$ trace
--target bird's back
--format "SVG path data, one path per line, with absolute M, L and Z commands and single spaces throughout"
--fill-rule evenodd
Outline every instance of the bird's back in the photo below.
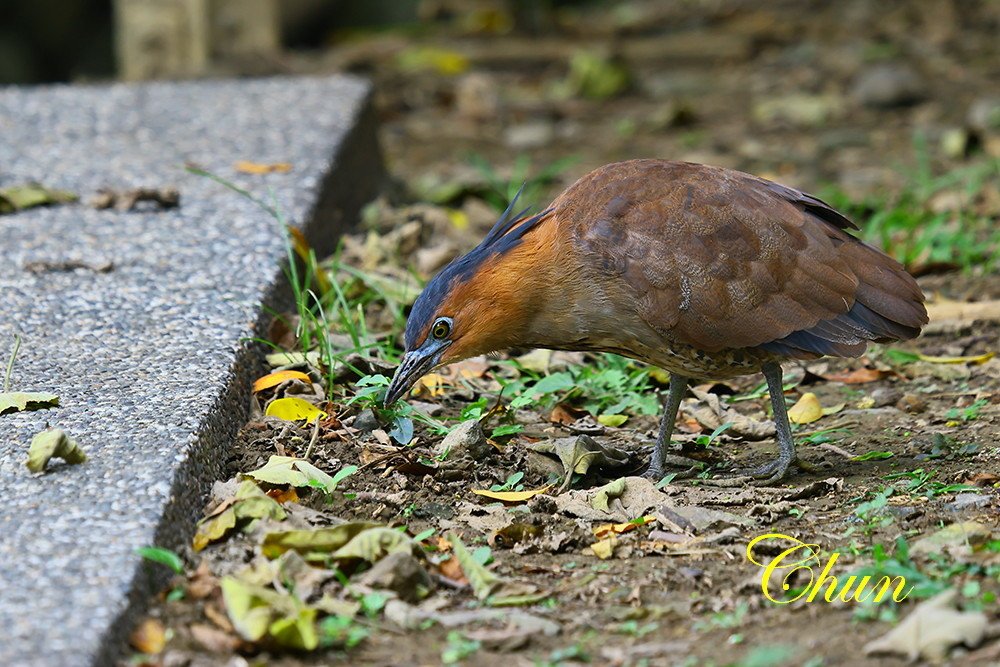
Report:
M 628 309 L 661 337 L 665 345 L 724 365 L 735 359 L 772 357 L 813 358 L 820 355 L 859 356 L 870 341 L 884 342 L 915 337 L 927 318 L 920 289 L 899 263 L 849 234 L 852 222 L 820 200 L 802 192 L 741 172 L 696 164 L 658 160 L 635 160 L 607 165 L 581 178 L 553 203 L 550 224 L 556 224 L 579 264 L 601 285 L 629 301 L 616 307 Z M 646 359 L 669 367 L 664 359 Z M 647 339 L 639 347 L 650 347 Z

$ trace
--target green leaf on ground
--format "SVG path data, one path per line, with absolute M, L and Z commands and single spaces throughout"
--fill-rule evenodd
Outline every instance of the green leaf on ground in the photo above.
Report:
M 296 551 L 308 561 L 323 561 L 333 552 L 343 547 L 359 534 L 367 530 L 380 527 L 380 524 L 364 522 L 352 522 L 330 527 L 308 530 L 294 530 L 273 532 L 266 535 L 261 548 L 263 555 L 273 559 L 290 550 Z
M 136 549 L 136 553 L 144 559 L 164 565 L 169 568 L 176 574 L 183 574 L 184 570 L 183 560 L 177 554 L 170 550 L 162 547 L 149 546 Z
M 336 560 L 360 559 L 373 564 L 388 554 L 400 551 L 409 551 L 416 554 L 416 544 L 409 536 L 402 532 L 388 527 L 380 526 L 360 532 L 345 545 L 331 555 Z
M 268 634 L 282 647 L 303 650 L 314 650 L 319 644 L 315 626 L 316 609 L 307 606 L 287 593 L 280 593 L 266 587 L 245 582 L 233 576 L 226 576 L 220 582 L 227 614 L 238 634 L 248 641 L 258 641 Z
M 11 412 L 40 409 L 52 407 L 58 405 L 59 399 L 57 395 L 46 392 L 4 392 L 0 394 L 0 414 Z
M 29 447 L 29 456 L 26 464 L 30 471 L 36 473 L 44 471 L 51 458 L 56 457 L 64 459 L 68 464 L 78 464 L 84 462 L 87 458 L 85 453 L 75 440 L 69 437 L 61 428 L 50 428 L 34 436 Z
M 265 483 L 298 487 L 317 487 L 329 492 L 336 488 L 337 482 L 329 475 L 307 461 L 293 457 L 272 455 L 264 466 L 256 470 L 246 473 L 246 476 Z
M 74 202 L 79 199 L 73 192 L 51 189 L 36 183 L 29 184 L 0 188 L 0 214 L 10 213 L 34 207 Z

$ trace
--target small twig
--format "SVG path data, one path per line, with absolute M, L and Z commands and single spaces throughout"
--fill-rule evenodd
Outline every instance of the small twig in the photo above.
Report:
M 304 460 L 309 460 L 314 447 L 319 438 L 320 426 L 320 421 L 318 418 L 314 420 L 314 426 L 312 434 L 304 456 Z
M 10 379 L 12 372 L 13 365 L 21 343 L 21 339 L 19 335 L 15 333 L 14 336 L 14 343 L 6 369 L 3 385 L 3 391 L 5 392 L 9 391 L 10 385 Z
M 822 443 L 816 446 L 819 448 L 830 451 L 843 457 L 847 459 L 852 459 L 856 456 L 839 447 L 830 443 Z

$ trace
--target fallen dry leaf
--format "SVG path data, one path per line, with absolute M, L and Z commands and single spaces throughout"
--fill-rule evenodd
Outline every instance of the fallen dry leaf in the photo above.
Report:
M 257 379 L 253 384 L 252 391 L 256 393 L 275 386 L 288 380 L 295 379 L 299 380 L 308 384 L 312 381 L 307 374 L 300 371 L 292 370 L 282 370 L 273 372 Z
M 700 390 L 696 387 L 691 387 L 690 391 L 697 397 L 697 402 L 684 401 L 681 408 L 685 416 L 692 417 L 707 430 L 712 431 L 727 423 L 732 425 L 728 428 L 729 433 L 754 440 L 759 440 L 775 436 L 775 427 L 772 421 L 757 421 L 733 409 L 726 407 L 718 395 Z
M 445 388 L 447 381 L 445 377 L 437 373 L 428 373 L 415 382 L 411 391 L 411 395 L 415 397 L 431 397 L 431 398 L 443 396 L 447 393 Z
M 599 559 L 604 560 L 611 558 L 614 553 L 614 549 L 617 544 L 617 541 L 613 536 L 608 538 L 600 540 L 597 542 L 590 545 L 590 547 L 593 552 Z
M 46 392 L 0 392 L 0 415 L 9 412 L 13 412 L 38 409 L 52 407 L 58 405 L 59 399 L 57 395 Z
M 897 626 L 882 637 L 867 644 L 864 649 L 866 655 L 885 653 L 901 655 L 912 661 L 922 658 L 935 663 L 944 662 L 951 647 L 961 644 L 974 649 L 985 637 L 988 625 L 987 617 L 981 611 L 959 611 L 955 607 L 958 590 L 949 589 L 921 603 Z
M 824 408 L 820 403 L 816 395 L 811 392 L 806 392 L 793 407 L 788 410 L 788 415 L 790 422 L 798 424 L 806 424 L 814 422 L 826 415 L 833 414 L 842 410 L 846 405 L 842 403 Z
M 324 418 L 329 415 L 313 404 L 303 399 L 295 397 L 285 397 L 271 401 L 265 411 L 265 415 L 273 416 L 286 421 L 298 421 L 305 420 L 308 424 L 319 418 Z
M 793 407 L 788 410 L 788 417 L 791 422 L 797 424 L 807 424 L 819 420 L 823 415 L 823 409 L 816 395 L 810 392 L 803 394 Z
M 625 533 L 634 530 L 639 527 L 655 521 L 656 517 L 652 515 L 647 515 L 633 521 L 618 523 L 608 523 L 599 525 L 593 529 L 594 536 L 599 539 L 605 539 L 613 535 Z
M 995 355 L 994 351 L 982 354 L 970 356 L 933 356 L 921 354 L 917 355 L 920 360 L 930 363 L 941 364 L 980 364 L 992 359 Z
M 130 636 L 130 644 L 139 652 L 149 655 L 155 655 L 161 653 L 167 644 L 166 631 L 163 625 L 159 620 L 151 618 L 147 618 L 139 624 Z
M 25 463 L 31 472 L 36 473 L 44 471 L 49 461 L 55 457 L 62 458 L 69 464 L 77 464 L 85 462 L 87 458 L 85 453 L 76 441 L 68 436 L 61 428 L 49 428 L 34 436 L 29 447 L 28 459 Z
M 822 374 L 821 377 L 829 381 L 840 382 L 846 384 L 862 384 L 876 381 L 891 373 L 890 372 L 876 369 L 866 368 L 860 368 L 854 370 L 842 372 Z
M 78 198 L 73 192 L 51 189 L 36 183 L 29 184 L 0 188 L 0 215 L 33 207 L 76 202 Z
M 965 322 L 982 321 L 1000 321 L 1000 300 L 987 300 L 989 301 L 971 302 L 945 301 L 926 305 L 929 319 L 932 323 L 948 320 L 956 320 Z
M 294 166 L 290 163 L 285 162 L 273 163 L 260 163 L 240 160 L 234 163 L 233 168 L 240 173 L 255 175 L 260 175 L 274 173 L 287 173 L 291 171 Z
M 215 653 L 232 653 L 237 650 L 241 643 L 240 639 L 223 631 L 205 624 L 197 623 L 189 627 L 192 637 L 201 647 L 210 652 Z
M 107 209 L 113 207 L 117 210 L 122 212 L 135 210 L 140 202 L 149 202 L 164 210 L 179 206 L 180 200 L 180 193 L 176 188 L 170 187 L 157 188 L 143 187 L 139 187 L 126 190 L 101 189 L 89 202 L 92 207 L 99 209 Z
M 501 501 L 508 504 L 516 504 L 525 502 L 530 499 L 547 491 L 553 486 L 551 484 L 540 488 L 526 491 L 499 491 L 481 490 L 473 489 L 472 493 L 488 498 Z

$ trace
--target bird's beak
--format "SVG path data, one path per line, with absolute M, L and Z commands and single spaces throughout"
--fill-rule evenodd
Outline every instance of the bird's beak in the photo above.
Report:
M 388 406 L 400 399 L 412 386 L 417 380 L 438 364 L 440 358 L 445 348 L 449 345 L 449 341 L 440 341 L 429 339 L 424 345 L 406 353 L 396 371 L 383 400 L 383 407 Z

